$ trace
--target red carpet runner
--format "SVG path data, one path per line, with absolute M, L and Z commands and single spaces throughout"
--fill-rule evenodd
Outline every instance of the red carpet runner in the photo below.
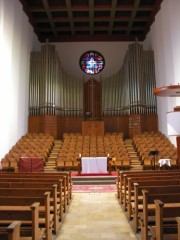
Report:
M 116 185 L 73 185 L 73 187 L 72 191 L 75 193 L 79 192 L 80 193 L 96 193 L 111 192 L 116 192 Z

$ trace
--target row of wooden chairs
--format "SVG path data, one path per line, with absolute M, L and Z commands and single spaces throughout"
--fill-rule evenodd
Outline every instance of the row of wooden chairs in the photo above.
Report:
M 161 167 L 160 168 L 159 160 L 158 162 L 159 158 L 157 159 L 153 159 L 155 158 L 152 156 L 150 156 L 146 158 L 143 161 L 143 170 L 161 170 L 162 168 L 171 169 L 179 169 L 179 166 L 178 161 L 176 157 L 174 158 L 170 158 L 170 164 L 171 166 L 166 165 Z
M 68 157 L 66 156 L 58 157 L 56 161 L 56 165 L 58 170 L 78 170 L 80 166 L 80 158 L 83 157 L 103 157 L 103 155 L 94 154 L 88 155 L 88 153 L 84 154 L 86 155 L 81 155 L 77 157 Z M 131 164 L 131 160 L 129 156 L 124 156 L 118 157 L 120 156 L 115 156 L 111 157 L 109 156 L 110 161 L 109 162 L 111 166 L 111 169 L 116 171 L 117 169 L 124 170 L 130 170 Z
M 123 134 L 121 133 L 113 133 L 111 134 L 107 134 L 103 136 L 82 136 L 79 134 L 64 134 L 64 140 L 61 148 L 58 155 L 56 163 L 57 163 L 57 169 L 73 169 L 73 170 L 78 168 L 78 163 L 77 159 L 83 157 L 109 157 L 111 160 L 110 164 L 111 164 L 112 169 L 130 169 L 130 160 L 129 155 L 124 143 Z
M 133 137 L 133 143 L 141 160 L 142 166 L 143 164 L 144 169 L 150 169 L 154 167 L 158 168 L 159 166 L 159 159 L 171 159 L 171 163 L 173 168 L 174 168 L 178 167 L 177 160 L 177 150 L 174 146 L 169 140 L 166 136 L 159 132 L 157 133 L 152 133 L 148 134 L 146 131 L 146 133 L 137 135 Z M 156 160 L 154 160 L 154 156 L 150 154 L 155 150 L 157 151 Z
M 1 161 L 3 170 L 6 171 L 18 171 L 18 163 L 20 158 L 23 157 L 39 157 L 44 158 L 44 161 L 46 161 L 53 146 L 54 142 L 54 137 L 53 137 L 48 134 L 41 134 L 43 133 L 38 134 L 34 134 L 28 133 L 19 140 L 10 150 L 4 157 Z

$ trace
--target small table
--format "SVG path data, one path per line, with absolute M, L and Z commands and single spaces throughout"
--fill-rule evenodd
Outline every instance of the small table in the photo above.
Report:
M 159 162 L 160 168 L 165 165 L 166 166 L 172 167 L 171 166 L 171 159 L 159 159 Z

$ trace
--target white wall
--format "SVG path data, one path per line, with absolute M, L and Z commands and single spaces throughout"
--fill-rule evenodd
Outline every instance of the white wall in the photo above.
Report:
M 31 27 L 27 18 L 22 9 L 22 6 L 18 0 L 1 0 L 0 3 L 0 87 L 1 85 L 0 92 L 0 160 L 17 141 L 23 135 L 27 133 L 28 105 L 28 98 L 30 53 L 31 51 L 39 48 L 39 44 Z
M 161 9 L 156 16 L 155 21 L 151 27 L 150 33 L 148 34 L 147 38 L 144 43 L 144 48 L 154 49 L 155 61 L 155 65 L 157 88 L 164 85 L 175 84 L 180 83 L 180 13 L 180 0 L 164 0 L 161 5 Z M 180 105 L 180 98 L 170 97 L 157 97 L 158 106 L 159 124 L 159 128 L 161 132 L 167 134 L 167 120 L 166 113 L 173 110 L 174 107 Z M 171 140 L 174 141 L 174 139 Z
M 103 70 L 103 71 L 98 74 L 97 73 L 94 77 L 98 80 L 110 77 L 116 74 L 120 69 L 124 61 L 125 56 L 128 49 L 128 45 L 132 43 L 133 42 L 58 42 L 60 43 L 55 43 L 57 52 L 58 52 L 63 69 L 70 75 L 78 79 L 90 79 L 89 75 L 85 74 L 84 74 L 79 65 L 79 60 L 82 54 L 86 52 L 87 51 L 93 50 L 97 51 L 101 53 L 105 59 L 105 66 Z

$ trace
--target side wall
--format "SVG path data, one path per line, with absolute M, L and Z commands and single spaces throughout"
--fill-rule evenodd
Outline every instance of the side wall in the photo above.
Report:
M 0 107 L 1 111 L 0 124 L 0 160 L 17 141 L 19 138 L 27 132 L 28 116 L 28 100 L 29 78 L 29 69 L 30 51 L 38 49 L 38 41 L 28 20 L 22 9 L 22 6 L 18 0 L 1 0 L 0 3 L 0 86 L 1 84 L 0 93 Z
M 180 1 L 174 0 L 164 0 L 161 5 L 161 9 L 157 15 L 149 33 L 144 43 L 145 49 L 150 49 L 154 50 L 155 64 L 156 79 L 157 87 L 160 87 L 164 85 L 176 84 L 180 83 L 180 13 Z M 180 105 L 180 98 L 174 97 L 157 97 L 157 104 L 159 120 L 159 130 L 167 135 L 167 120 L 166 113 L 173 110 L 174 107 Z M 176 139 L 174 138 L 169 139 L 176 145 Z

